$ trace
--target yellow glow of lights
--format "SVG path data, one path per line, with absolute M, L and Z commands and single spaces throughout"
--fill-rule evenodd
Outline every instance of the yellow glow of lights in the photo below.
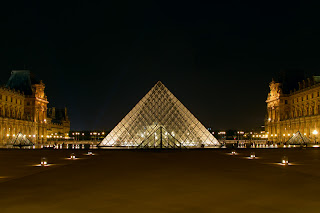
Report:
M 317 129 L 316 131 L 315 129 L 313 132 L 314 135 L 317 135 L 318 133 Z

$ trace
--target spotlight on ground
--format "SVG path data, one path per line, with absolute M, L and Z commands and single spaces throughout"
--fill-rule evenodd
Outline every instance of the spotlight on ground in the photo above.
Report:
M 76 159 L 76 157 L 74 153 L 73 152 L 70 156 L 71 161 L 72 160 Z
M 40 165 L 43 166 L 48 166 L 48 162 L 46 157 L 42 157 L 41 160 Z
M 282 159 L 281 164 L 284 165 L 289 165 L 288 158 L 287 156 L 283 156 Z
M 232 150 L 231 155 L 237 155 L 237 152 L 234 150 Z
M 93 156 L 91 155 L 93 155 L 92 151 L 88 151 L 87 155 Z
M 256 157 L 255 152 L 251 152 L 250 157 L 250 159 L 255 159 Z

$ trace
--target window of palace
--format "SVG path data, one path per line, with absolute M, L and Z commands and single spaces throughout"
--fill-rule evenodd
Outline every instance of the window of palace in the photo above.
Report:
M 288 104 L 288 102 L 289 101 L 285 100 L 285 104 Z
M 317 97 L 319 97 L 319 90 L 317 93 Z

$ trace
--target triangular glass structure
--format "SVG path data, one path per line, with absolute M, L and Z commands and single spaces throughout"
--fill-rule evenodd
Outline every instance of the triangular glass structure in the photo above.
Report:
M 299 130 L 298 132 L 297 132 L 289 139 L 287 143 L 290 144 L 302 144 L 309 143 L 311 142 L 309 138 L 307 138 L 304 134 L 303 136 Z
M 138 102 L 138 103 L 104 139 L 98 146 L 131 146 L 139 148 L 177 148 L 200 147 L 217 146 L 220 144 L 217 140 L 193 115 L 160 81 Z
M 12 140 L 11 145 L 16 146 L 32 146 L 34 145 L 26 136 L 21 133 L 18 133 L 16 137 Z

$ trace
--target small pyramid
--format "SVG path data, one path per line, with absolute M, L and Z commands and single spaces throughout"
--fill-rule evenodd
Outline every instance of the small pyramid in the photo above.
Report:
M 202 147 L 215 146 L 220 145 L 218 141 L 193 115 L 159 80 L 156 84 L 121 121 L 103 140 L 98 146 L 130 146 L 140 148 L 175 148 Z
M 290 144 L 302 144 L 309 143 L 311 142 L 309 138 L 307 138 L 304 134 L 303 136 L 299 130 L 298 132 L 297 132 L 289 139 L 287 143 Z
M 26 136 L 21 133 L 18 133 L 16 137 L 14 138 L 10 144 L 10 145 L 17 146 L 32 146 L 34 145 Z

